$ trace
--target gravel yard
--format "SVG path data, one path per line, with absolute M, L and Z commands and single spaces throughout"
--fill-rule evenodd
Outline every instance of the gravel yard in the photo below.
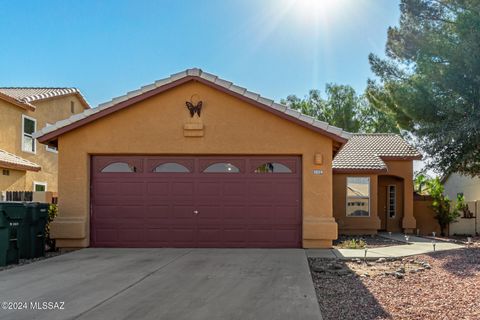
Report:
M 339 235 L 338 239 L 333 241 L 333 247 L 338 249 L 341 248 L 346 248 L 345 243 L 354 240 L 363 240 L 366 244 L 368 248 L 384 247 L 388 246 L 397 245 L 407 245 L 406 243 L 386 238 L 376 235 L 351 236 L 343 235 Z
M 431 236 L 425 237 L 433 240 L 434 239 L 440 241 L 448 242 L 452 242 L 466 245 L 468 241 L 468 237 L 466 236 L 460 236 L 452 235 L 454 236 L 444 237 L 439 236 L 433 237 Z M 471 242 L 470 244 L 474 247 L 480 247 L 480 236 L 472 236 L 474 237 L 469 237 L 471 238 Z
M 19 259 L 19 263 L 17 264 L 12 264 L 5 266 L 0 266 L 0 271 L 10 269 L 21 266 L 23 265 L 32 263 L 46 259 L 60 255 L 62 253 L 59 251 L 55 251 L 57 252 L 46 252 L 45 256 L 31 259 Z
M 360 260 L 344 261 L 313 258 L 309 259 L 313 279 L 324 320 L 337 319 L 410 319 L 426 320 L 433 319 L 480 319 L 480 247 L 473 248 L 445 251 L 401 259 L 383 259 L 366 264 Z

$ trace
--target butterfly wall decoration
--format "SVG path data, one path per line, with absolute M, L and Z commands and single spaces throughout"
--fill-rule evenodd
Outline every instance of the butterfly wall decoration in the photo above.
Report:
M 202 106 L 202 101 L 199 101 L 195 106 L 192 102 L 188 102 L 187 100 L 186 105 L 188 110 L 189 110 L 191 117 L 195 117 L 194 116 L 196 113 L 200 118 Z

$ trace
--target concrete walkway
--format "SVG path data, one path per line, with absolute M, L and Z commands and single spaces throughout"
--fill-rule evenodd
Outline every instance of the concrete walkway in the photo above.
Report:
M 131 319 L 160 319 L 164 320 L 199 319 L 217 320 L 230 319 L 237 320 L 254 319 L 291 319 L 322 320 L 304 249 L 112 249 L 88 248 L 0 272 L 0 301 L 28 303 L 24 310 L 8 310 L 0 309 L 0 320 L 43 319 L 47 320 L 63 319 L 114 320 Z M 63 310 L 33 310 L 29 302 L 64 302 Z
M 429 253 L 434 251 L 433 247 L 432 240 L 430 239 L 409 235 L 409 239 L 408 244 L 391 246 L 385 247 L 371 248 L 367 250 L 366 258 L 370 259 L 398 257 L 402 257 Z M 339 259 L 365 258 L 365 249 L 307 249 L 307 256 L 311 257 Z M 465 246 L 457 244 L 437 241 L 435 243 L 435 251 L 441 251 L 464 248 Z M 394 240 L 406 243 L 405 235 L 401 234 L 397 234 L 379 233 L 380 236 Z

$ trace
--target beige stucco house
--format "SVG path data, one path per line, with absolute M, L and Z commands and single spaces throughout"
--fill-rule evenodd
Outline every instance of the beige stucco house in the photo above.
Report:
M 153 83 L 41 130 L 35 134 L 40 143 L 59 147 L 59 216 L 51 227 L 51 234 L 61 248 L 76 247 L 291 247 L 320 248 L 330 247 L 338 232 L 359 233 L 375 233 L 379 230 L 413 232 L 416 226 L 413 209 L 413 161 L 421 156 L 399 136 L 392 134 L 353 134 L 305 115 L 200 69 L 189 69 Z
M 35 131 L 90 108 L 78 89 L 72 88 L 31 88 L 21 87 L 9 88 L 1 87 L 0 93 L 0 192 L 7 191 L 58 191 L 57 182 L 58 154 L 56 147 L 42 145 L 32 136 Z

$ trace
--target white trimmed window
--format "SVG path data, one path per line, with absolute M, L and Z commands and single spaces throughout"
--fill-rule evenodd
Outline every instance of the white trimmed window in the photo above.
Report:
M 51 146 L 47 144 L 46 146 L 46 150 L 50 152 L 57 153 L 58 153 L 58 148 L 53 146 Z M 51 126 L 51 124 L 50 123 L 46 123 L 46 127 Z
M 25 115 L 22 115 L 22 151 L 32 153 L 36 153 L 36 139 L 33 138 L 33 134 L 36 130 L 36 120 L 33 118 L 29 117 Z
M 346 216 L 351 217 L 370 217 L 370 177 L 347 177 L 346 204 Z
M 47 191 L 47 183 L 45 182 L 38 182 L 34 181 L 33 184 L 33 191 L 39 192 L 43 192 Z

